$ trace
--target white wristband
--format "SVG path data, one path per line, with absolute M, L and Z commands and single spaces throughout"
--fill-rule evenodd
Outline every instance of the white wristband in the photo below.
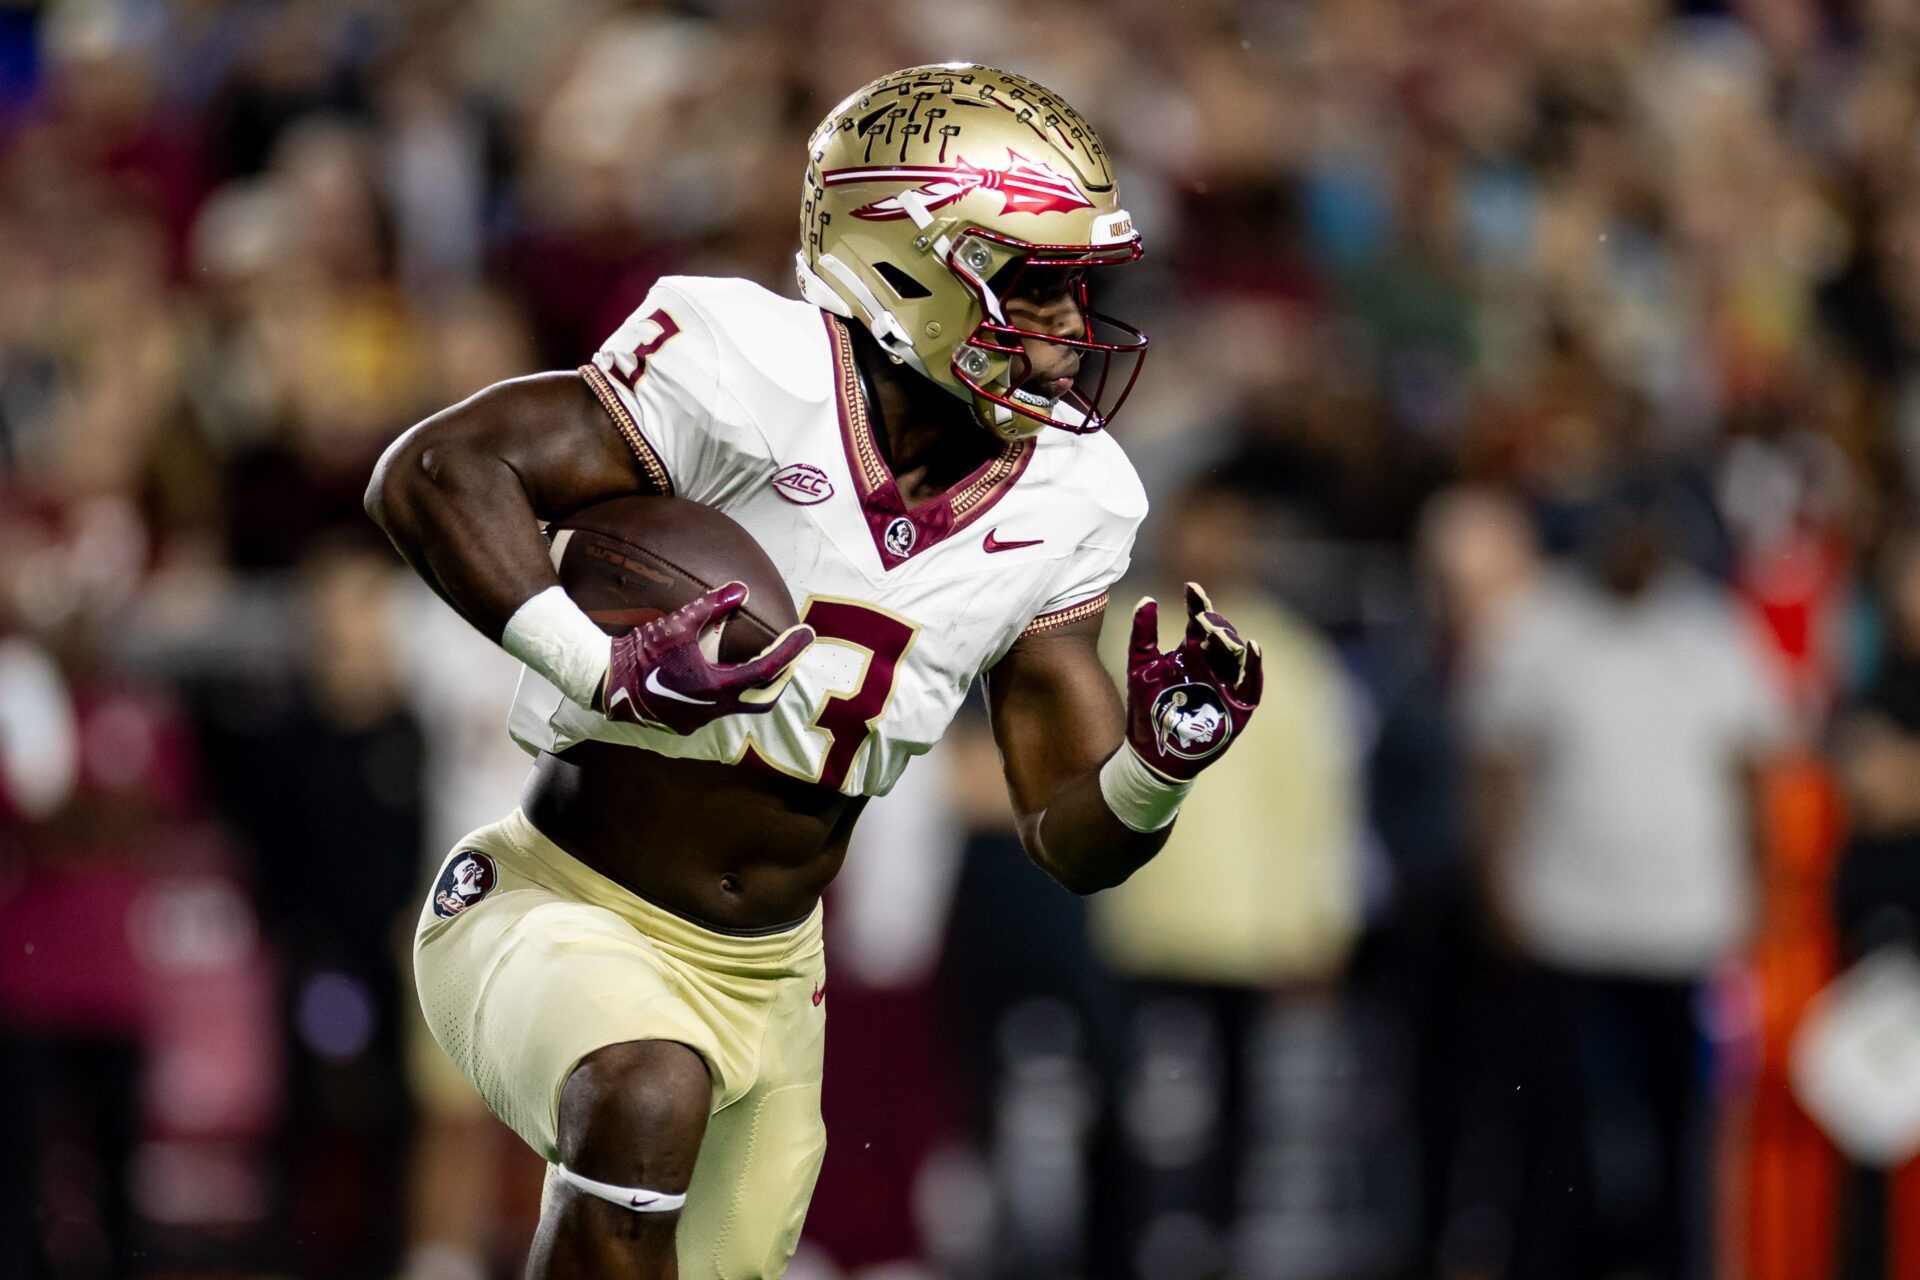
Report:
M 557 583 L 527 599 L 513 614 L 502 633 L 501 647 L 545 678 L 570 699 L 583 707 L 590 707 L 606 676 L 610 655 L 610 639 L 565 592 Z
M 1123 824 L 1133 831 L 1144 833 L 1161 830 L 1172 822 L 1192 786 L 1191 782 L 1171 782 L 1152 771 L 1140 758 L 1130 744 L 1123 744 L 1100 769 L 1099 780 L 1101 792 L 1108 807 Z

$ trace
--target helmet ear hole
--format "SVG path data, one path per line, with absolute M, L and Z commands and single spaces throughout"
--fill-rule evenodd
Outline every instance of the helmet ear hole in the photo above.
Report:
M 874 269 L 887 283 L 898 297 L 904 300 L 925 298 L 932 296 L 932 291 L 903 270 L 889 262 L 882 261 L 874 263 Z

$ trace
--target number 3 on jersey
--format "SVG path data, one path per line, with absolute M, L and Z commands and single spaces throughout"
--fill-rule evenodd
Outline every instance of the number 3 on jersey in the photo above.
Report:
M 643 318 L 643 325 L 651 327 L 654 335 L 639 343 L 628 353 L 616 356 L 613 376 L 626 384 L 629 389 L 638 392 L 638 383 L 646 371 L 648 359 L 681 331 L 677 321 L 663 309 L 656 309 Z M 629 370 L 624 367 L 630 357 L 633 367 Z
M 800 619 L 814 628 L 818 643 L 842 645 L 863 656 L 860 673 L 852 688 L 830 694 L 808 727 L 827 736 L 829 745 L 816 782 L 839 791 L 845 785 L 858 751 L 889 706 L 900 663 L 913 644 L 919 628 L 895 616 L 861 603 L 822 597 L 809 598 Z M 766 763 L 749 736 L 748 757 Z

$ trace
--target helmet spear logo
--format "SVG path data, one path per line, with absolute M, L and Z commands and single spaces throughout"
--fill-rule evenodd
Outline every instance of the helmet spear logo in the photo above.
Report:
M 912 191 L 922 197 L 928 210 L 942 208 L 978 189 L 996 192 L 1004 199 L 1000 214 L 1069 212 L 1094 207 L 1072 180 L 1046 164 L 1009 151 L 1009 164 L 1003 168 L 983 168 L 961 158 L 953 165 L 864 166 L 826 171 L 821 180 L 828 188 L 859 183 L 920 182 Z M 897 194 L 853 209 L 853 216 L 878 221 L 902 219 L 909 215 Z

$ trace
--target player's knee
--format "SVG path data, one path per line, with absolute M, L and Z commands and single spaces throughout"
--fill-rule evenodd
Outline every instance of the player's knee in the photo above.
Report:
M 608 1046 L 586 1056 L 570 1075 L 562 1091 L 558 1133 L 562 1160 L 569 1169 L 600 1181 L 670 1193 L 683 1192 L 689 1182 L 709 1113 L 711 1082 L 704 1059 L 685 1045 L 664 1041 L 642 1041 Z

